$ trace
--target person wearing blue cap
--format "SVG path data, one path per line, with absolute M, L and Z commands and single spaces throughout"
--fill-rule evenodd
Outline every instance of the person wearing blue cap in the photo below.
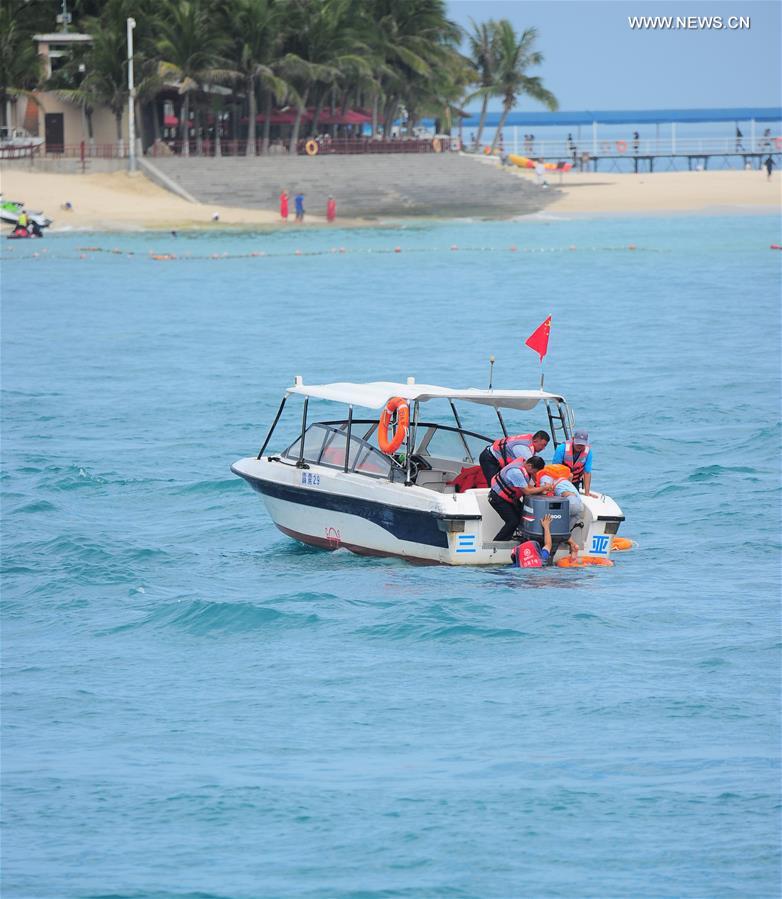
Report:
M 563 464 L 571 470 L 571 481 L 576 487 L 581 489 L 588 494 L 591 489 L 592 455 L 591 447 L 588 442 L 589 436 L 586 430 L 578 430 L 573 433 L 573 438 L 560 444 L 555 451 L 552 463 Z

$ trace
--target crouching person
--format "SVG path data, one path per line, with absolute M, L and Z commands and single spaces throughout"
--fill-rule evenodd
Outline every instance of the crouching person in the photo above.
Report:
M 503 520 L 504 525 L 494 538 L 494 541 L 499 542 L 510 540 L 518 527 L 521 517 L 521 504 L 525 495 L 544 493 L 548 488 L 535 485 L 535 476 L 544 466 L 543 460 L 536 455 L 526 460 L 519 459 L 507 465 L 493 477 L 488 499 L 491 506 Z
M 551 515 L 547 514 L 541 518 L 541 524 L 543 529 L 544 541 L 542 546 L 535 540 L 526 541 L 513 549 L 511 555 L 513 567 L 537 568 L 550 564 L 552 551 L 552 539 L 550 529 Z M 578 557 L 578 546 L 570 537 L 568 543 L 570 551 L 570 558 L 574 560 Z
M 570 480 L 564 477 L 558 477 L 544 473 L 539 479 L 540 486 L 544 488 L 545 493 L 567 499 L 569 504 L 570 532 L 578 523 L 584 510 L 583 501 L 577 489 Z

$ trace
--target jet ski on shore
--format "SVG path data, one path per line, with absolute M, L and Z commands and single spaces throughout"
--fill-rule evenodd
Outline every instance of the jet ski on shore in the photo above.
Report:
M 17 225 L 19 216 L 24 209 L 24 203 L 17 201 L 6 201 L 0 194 L 0 219 L 4 222 Z M 42 230 L 51 225 L 52 221 L 41 212 L 33 212 L 27 211 L 28 221 L 36 224 L 38 228 Z

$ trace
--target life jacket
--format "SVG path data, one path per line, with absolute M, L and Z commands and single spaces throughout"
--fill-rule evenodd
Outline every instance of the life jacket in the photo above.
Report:
M 538 568 L 543 567 L 543 562 L 538 545 L 535 541 L 530 540 L 520 544 L 513 549 L 511 553 L 511 558 L 514 566 L 522 568 Z
M 508 465 L 504 466 L 502 470 L 492 479 L 492 489 L 496 486 L 498 489 L 494 491 L 498 496 L 507 502 L 512 503 L 518 502 L 522 497 L 524 487 L 512 484 L 503 476 L 506 470 L 511 467 L 522 468 L 526 460 L 522 459 L 518 459 Z M 529 485 L 529 479 L 525 471 L 523 473 L 524 477 Z
M 508 444 L 522 443 L 528 446 L 534 455 L 534 449 L 532 445 L 533 434 L 522 434 L 520 435 L 512 435 L 498 439 L 490 446 L 493 453 L 499 460 L 503 466 L 508 465 L 516 459 L 509 448 Z
M 588 444 L 583 446 L 582 452 L 579 454 L 578 459 L 574 461 L 573 444 L 572 439 L 565 442 L 565 448 L 563 462 L 571 470 L 572 479 L 574 483 L 581 480 L 584 470 L 584 466 L 591 448 Z
M 479 465 L 463 468 L 457 476 L 446 484 L 453 485 L 456 493 L 461 493 L 471 489 L 486 487 L 487 485 L 484 475 Z
M 535 481 L 536 486 L 540 486 L 542 478 L 546 476 L 554 478 L 556 483 L 562 480 L 570 480 L 571 474 L 571 470 L 565 465 L 552 463 L 547 465 L 536 474 Z

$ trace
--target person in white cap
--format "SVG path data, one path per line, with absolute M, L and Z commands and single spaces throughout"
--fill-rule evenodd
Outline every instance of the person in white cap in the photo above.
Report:
M 583 492 L 589 494 L 591 489 L 592 455 L 591 447 L 588 442 L 589 436 L 586 430 L 578 430 L 574 432 L 572 440 L 568 440 L 558 446 L 555 451 L 552 463 L 563 464 L 571 470 L 571 482 L 578 488 L 583 488 Z

